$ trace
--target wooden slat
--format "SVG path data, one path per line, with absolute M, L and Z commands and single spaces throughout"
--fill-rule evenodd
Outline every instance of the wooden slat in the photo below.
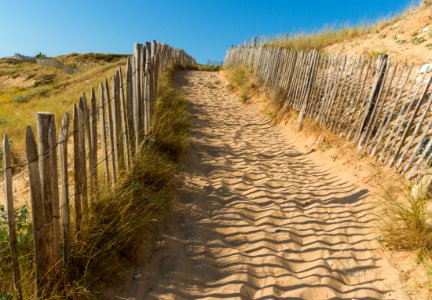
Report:
M 76 231 L 78 239 L 79 239 L 81 231 L 82 223 L 82 207 L 81 179 L 80 177 L 81 173 L 81 162 L 82 158 L 79 144 L 80 144 L 79 122 L 78 111 L 76 106 L 74 103 L 73 108 L 73 133 L 74 167 L 74 195 L 75 217 L 75 221 Z
M 364 141 L 364 146 L 366 149 L 369 148 L 369 141 L 370 139 L 378 129 L 374 128 L 379 119 L 382 110 L 385 105 L 386 100 L 389 92 L 391 88 L 398 65 L 398 63 L 396 62 L 389 76 L 389 81 L 386 85 L 385 82 L 385 77 L 382 85 L 386 87 L 385 88 L 384 94 L 381 93 L 378 95 L 377 102 L 378 103 L 373 111 L 371 119 L 366 129 L 366 133 Z M 383 87 L 382 92 L 384 89 Z M 390 67 L 389 65 L 388 68 Z
M 420 167 L 423 161 L 424 163 L 426 158 L 426 157 L 430 152 L 430 151 L 432 148 L 432 139 L 429 139 L 429 141 L 422 153 L 418 158 L 415 163 L 407 177 L 410 179 L 414 176 L 416 172 Z M 422 172 L 419 172 L 419 178 L 422 174 Z M 431 117 L 430 122 L 432 122 L 432 118 Z
M 128 121 L 128 113 L 126 101 L 124 91 L 124 87 L 122 71 L 119 66 L 117 73 L 118 84 L 120 99 L 120 112 L 122 132 L 121 136 L 123 144 L 123 151 L 124 159 L 126 170 L 129 170 L 131 161 L 130 160 L 130 151 Z
M 420 91 L 422 84 L 418 84 L 413 95 L 410 100 L 411 91 L 416 84 L 416 79 L 412 84 L 410 90 L 406 96 L 406 100 L 401 107 L 399 114 L 396 119 L 395 124 L 387 139 L 386 143 L 384 147 L 379 156 L 383 158 L 384 163 L 387 164 L 390 159 L 391 161 L 392 154 L 400 134 L 403 129 L 403 125 L 408 115 L 411 110 L 412 106 Z M 423 81 L 424 77 L 423 75 L 421 81 Z M 387 148 L 388 144 L 391 147 Z M 386 150 L 390 150 L 387 153 Z
M 65 267 L 67 268 L 70 262 L 70 253 L 71 251 L 70 246 L 71 242 L 70 221 L 69 193 L 68 165 L 68 152 L 67 147 L 69 131 L 69 117 L 68 113 L 64 113 L 62 120 L 62 124 L 61 129 L 59 140 L 60 164 L 60 179 L 61 183 L 60 200 L 61 222 L 62 227 L 63 253 L 63 262 Z
M 105 102 L 106 113 L 107 119 L 106 118 L 107 123 L 108 135 L 108 156 L 110 163 L 110 169 L 111 173 L 110 174 L 111 182 L 112 186 L 114 186 L 116 182 L 116 166 L 114 152 L 115 143 L 114 142 L 113 120 L 112 111 L 112 99 L 110 96 L 109 89 L 109 85 L 107 80 L 105 80 L 105 93 L 106 97 Z
M 121 148 L 120 150 L 121 144 L 121 130 L 120 126 L 119 105 L 119 96 L 117 88 L 117 82 L 116 75 L 113 75 L 111 80 L 112 98 L 112 102 L 111 106 L 112 110 L 112 117 L 113 139 L 113 154 L 114 166 L 117 174 L 121 167 Z
M 430 110 L 432 103 L 432 94 L 430 94 L 429 98 L 425 107 L 422 108 L 423 112 L 421 117 L 416 123 L 416 127 L 412 133 L 410 133 L 411 137 L 404 151 L 401 155 L 395 167 L 398 170 L 403 161 L 408 154 L 409 150 L 411 147 L 417 134 L 425 119 Z M 427 125 L 421 137 L 418 142 L 416 147 L 411 157 L 401 173 L 405 173 L 408 169 L 415 156 L 421 147 L 426 136 L 432 123 L 432 117 L 430 117 L 430 120 Z
M 367 130 L 366 129 L 370 122 L 376 107 L 378 100 L 380 94 L 383 86 L 383 81 L 385 80 L 385 76 L 386 72 L 385 71 L 387 67 L 387 55 L 383 55 L 379 57 L 378 64 L 378 70 L 375 76 L 371 91 L 370 90 L 369 98 L 367 102 L 367 107 L 364 113 L 362 120 L 360 124 L 359 130 L 356 141 L 359 149 L 361 149 Z
M 9 235 L 9 244 L 13 269 L 14 282 L 16 291 L 17 299 L 23 299 L 21 281 L 21 275 L 20 270 L 17 240 L 15 217 L 13 194 L 13 190 L 11 156 L 9 140 L 8 136 L 4 133 L 3 144 L 3 158 L 4 180 L 6 207 L 8 225 Z
M 59 191 L 58 175 L 57 152 L 57 142 L 55 120 L 53 116 L 50 120 L 48 135 L 49 152 L 49 156 L 51 173 L 51 185 L 52 183 L 51 191 L 52 195 L 53 223 L 53 256 L 55 267 L 56 272 L 60 271 L 59 270 L 60 264 L 60 214 Z
M 91 150 L 90 154 L 92 158 L 92 160 L 88 162 L 92 164 L 89 165 L 90 173 L 90 177 L 91 185 L 93 189 L 93 196 L 97 194 L 98 190 L 98 177 L 99 177 L 98 173 L 97 162 L 98 160 L 97 155 L 98 151 L 97 150 L 98 146 L 97 121 L 97 114 L 98 110 L 97 108 L 95 92 L 93 88 L 91 89 L 90 104 L 90 112 L 91 144 Z
M 134 117 L 133 113 L 134 103 L 133 105 L 134 98 L 133 81 L 133 77 L 132 73 L 133 71 L 130 57 L 127 58 L 126 71 L 126 101 L 127 113 L 127 117 L 129 132 L 129 146 L 131 150 L 131 155 L 133 155 L 135 147 L 135 136 Z
M 404 70 L 404 66 L 401 66 L 403 67 L 399 70 L 399 74 L 394 87 L 393 92 L 390 98 L 387 102 L 388 102 L 384 113 L 376 133 L 371 142 L 370 151 L 372 156 L 373 155 L 374 155 L 377 148 L 379 147 L 382 136 L 383 135 L 385 134 L 386 126 L 392 117 L 392 113 L 391 115 L 390 112 L 391 107 L 396 106 L 398 101 L 396 98 L 398 87 L 400 84 Z
M 372 62 L 370 60 L 366 68 L 366 72 L 364 77 L 363 79 L 360 75 L 360 80 L 359 85 L 361 82 L 361 86 L 356 98 L 354 105 L 354 109 L 351 111 L 353 112 L 351 116 L 350 117 L 349 123 L 353 122 L 352 123 L 351 127 L 347 135 L 346 134 L 346 139 L 351 139 L 352 137 L 355 139 L 355 135 L 354 138 L 353 135 L 356 131 L 356 125 L 359 118 L 361 118 L 361 101 L 365 99 L 364 97 L 363 99 L 363 92 L 366 86 L 368 76 L 370 72 Z
M 99 97 L 99 110 L 100 132 L 100 139 L 102 154 L 103 173 L 104 175 L 105 186 L 108 190 L 110 187 L 110 182 L 111 184 L 110 177 L 108 157 L 108 149 L 106 141 L 107 140 L 106 135 L 106 130 L 105 107 L 105 101 L 103 84 L 100 82 L 98 91 Z
M 135 134 L 134 133 L 135 139 L 135 146 L 136 152 L 139 148 L 140 144 L 142 140 L 141 113 L 141 68 L 142 70 L 141 62 L 141 58 L 142 44 L 135 44 L 134 52 L 133 77 L 133 115 Z
M 351 83 L 353 75 L 358 63 L 358 59 L 354 58 L 349 59 L 349 63 L 346 67 L 346 71 L 348 71 L 348 73 L 345 72 L 344 79 L 341 88 L 341 92 L 339 97 L 335 104 L 336 104 L 335 107 L 336 113 L 332 121 L 331 122 L 330 129 L 335 132 L 336 131 L 336 127 L 339 123 L 340 116 L 344 107 L 344 102 Z M 353 62 L 354 59 L 354 64 Z
M 389 167 L 395 163 L 397 158 L 398 158 L 405 141 L 410 131 L 414 121 L 418 113 L 420 108 L 424 101 L 432 80 L 431 76 L 425 86 L 423 91 L 418 100 L 414 110 L 407 124 L 400 140 L 397 147 L 395 149 L 394 155 L 391 159 L 389 163 Z M 396 170 L 401 165 L 396 163 L 395 168 Z M 415 131 L 412 136 L 415 137 L 416 131 Z M 402 160 L 399 162 L 402 163 Z M 421 125 L 421 121 L 419 124 Z
M 86 105 L 83 98 L 81 98 L 79 103 L 78 112 L 78 129 L 79 145 L 78 145 L 80 153 L 80 157 L 79 164 L 80 162 L 79 172 L 80 170 L 79 177 L 81 198 L 82 210 L 83 215 L 85 222 L 88 218 L 88 212 L 89 206 L 87 176 L 86 150 L 85 119 L 85 115 Z
M 50 270 L 49 261 L 49 254 L 51 251 L 49 241 L 45 238 L 48 233 L 48 227 L 45 227 L 44 214 L 44 204 L 42 198 L 42 192 L 39 168 L 39 160 L 36 142 L 33 132 L 30 126 L 27 126 L 26 131 L 26 155 L 29 174 L 30 194 L 32 210 L 32 218 L 33 238 L 35 253 L 35 271 L 37 296 L 41 297 L 45 294 L 44 289 L 47 282 L 47 277 Z
M 385 133 L 387 130 L 388 126 L 389 126 L 395 111 L 404 91 L 406 83 L 407 83 L 412 70 L 413 66 L 411 65 L 403 81 L 398 94 L 393 102 L 393 104 L 391 110 L 388 114 L 386 113 L 387 119 L 386 117 L 385 123 L 383 123 L 382 129 L 381 129 L 377 139 L 374 143 L 375 145 L 371 151 L 371 155 L 375 155 L 382 141 L 385 137 Z M 396 89 L 395 87 L 395 91 L 396 93 Z
M 80 105 L 78 106 L 82 109 L 83 113 L 84 133 L 87 146 L 84 150 L 84 157 L 87 157 L 88 161 L 88 166 L 90 176 L 89 177 L 89 189 L 86 197 L 91 200 L 95 194 L 95 184 L 94 180 L 91 175 L 92 175 L 92 170 L 95 165 L 93 152 L 92 133 L 92 129 L 90 125 L 90 112 L 89 108 L 87 104 L 87 97 L 84 91 L 80 100 Z M 87 175 L 87 168 L 84 166 L 86 177 Z M 87 180 L 85 184 L 87 185 Z M 87 187 L 85 189 L 87 192 Z
M 341 134 L 342 135 L 346 134 L 350 126 L 350 122 L 346 122 L 346 118 L 347 118 L 351 117 L 352 113 L 350 109 L 351 107 L 354 103 L 356 96 L 355 89 L 354 87 L 358 88 L 358 85 L 356 86 L 357 83 L 360 82 L 363 72 L 364 66 L 364 59 L 362 56 L 358 61 L 355 74 L 352 79 L 349 90 L 347 94 L 347 104 L 343 112 L 342 113 L 341 120 L 337 129 L 337 133 Z
M 54 117 L 54 114 L 40 112 L 36 114 L 37 116 L 38 144 L 39 165 L 41 186 L 43 205 L 44 226 L 46 227 L 45 242 L 48 248 L 46 254 L 46 259 L 47 267 L 50 271 L 53 270 L 55 264 L 54 249 L 53 214 L 53 193 L 52 188 L 53 184 L 51 180 L 52 178 L 52 174 L 50 158 L 49 139 L 48 133 L 51 121 Z

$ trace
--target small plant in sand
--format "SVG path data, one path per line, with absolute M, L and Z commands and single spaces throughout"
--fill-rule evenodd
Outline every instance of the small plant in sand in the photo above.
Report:
M 323 152 L 326 151 L 331 148 L 331 144 L 329 140 L 324 137 L 319 143 L 318 146 L 319 150 Z
M 230 90 L 234 90 L 239 92 L 240 97 L 243 102 L 247 102 L 252 96 L 253 92 L 257 90 L 259 86 L 259 84 L 254 77 L 252 69 L 248 67 L 244 66 L 237 66 L 227 71 L 228 87 Z
M 377 58 L 381 55 L 387 55 L 389 54 L 388 50 L 371 50 L 364 54 L 371 59 L 376 58 Z
M 417 36 L 415 37 L 411 40 L 412 45 L 413 44 L 414 45 L 418 45 L 426 41 L 427 40 L 423 37 Z
M 275 116 L 274 115 L 274 113 L 270 111 L 267 111 L 265 114 L 271 117 Z
M 15 214 L 17 233 L 17 244 L 20 255 L 19 259 L 21 267 L 21 282 L 24 292 L 31 290 L 34 286 L 33 259 L 33 250 L 32 227 L 30 217 L 30 211 L 28 207 L 24 205 L 15 209 Z M 0 205 L 0 286 L 0 299 L 12 299 L 10 291 L 14 291 L 13 280 L 11 280 L 13 276 L 13 271 L 11 261 L 9 246 L 7 215 L 4 206 Z
M 400 45 L 404 45 L 408 42 L 404 39 L 397 39 L 395 42 Z
M 382 243 L 389 248 L 394 250 L 415 251 L 418 255 L 419 262 L 423 264 L 427 272 L 430 279 L 432 279 L 432 213 L 429 208 L 430 200 L 429 194 L 422 192 L 417 193 L 417 195 L 413 195 L 412 191 L 403 191 L 393 188 L 387 190 L 384 199 L 384 212 L 379 216 L 382 223 Z

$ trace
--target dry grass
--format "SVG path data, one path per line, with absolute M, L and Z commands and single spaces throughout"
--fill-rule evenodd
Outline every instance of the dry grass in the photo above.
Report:
M 172 67 L 159 77 L 158 96 L 150 135 L 148 140 L 134 159 L 134 166 L 131 171 L 123 173 L 116 186 L 111 190 L 101 191 L 97 198 L 92 200 L 88 219 L 84 222 L 80 240 L 73 239 L 71 264 L 67 271 L 52 280 L 46 298 L 53 299 L 93 299 L 98 296 L 94 293 L 106 286 L 118 284 L 125 273 L 137 260 L 144 261 L 151 255 L 155 238 L 163 227 L 172 197 L 170 186 L 176 168 L 187 148 L 189 128 L 189 120 L 187 112 L 187 103 L 182 93 L 173 86 L 171 79 L 176 68 Z M 34 284 L 32 243 L 30 234 L 29 242 L 20 247 L 21 258 L 23 262 L 21 270 L 24 280 L 23 284 L 25 299 L 33 299 L 35 294 Z M 13 293 L 12 277 L 8 250 L 0 253 L 0 299 L 8 299 Z M 0 221 L 0 247 L 7 238 L 1 239 L 1 229 L 6 225 Z
M 191 70 L 202 71 L 217 72 L 223 69 L 223 67 L 219 65 L 198 64 L 191 66 L 187 66 L 187 68 L 185 69 Z
M 30 125 L 35 126 L 35 113 L 38 111 L 49 111 L 55 113 L 57 124 L 60 124 L 60 119 L 64 112 L 71 112 L 72 105 L 78 101 L 80 93 L 83 91 L 89 92 L 88 87 L 95 86 L 102 80 L 112 75 L 119 64 L 123 65 L 125 60 L 121 58 L 111 62 L 101 62 L 93 64 L 90 66 L 81 68 L 77 74 L 69 75 L 60 70 L 51 68 L 45 68 L 33 63 L 23 62 L 18 62 L 8 59 L 4 59 L 0 60 L 0 76 L 6 76 L 2 78 L 12 78 L 18 76 L 30 80 L 34 80 L 34 84 L 28 87 L 16 86 L 0 87 L 0 134 L 6 133 L 12 138 L 12 152 L 18 161 L 23 159 L 24 149 L 24 140 L 25 126 Z M 73 59 L 79 60 L 80 55 Z
M 32 229 L 30 217 L 30 211 L 27 206 L 23 206 L 15 210 L 17 232 L 18 250 L 20 254 L 19 260 L 21 268 L 22 279 L 21 283 L 24 291 L 32 291 L 34 288 L 34 282 L 35 278 L 33 268 L 33 261 L 34 255 L 33 248 Z M 10 257 L 8 239 L 7 218 L 4 206 L 0 205 L 0 299 L 4 300 L 15 299 L 15 293 L 12 276 L 13 272 L 12 265 Z
M 404 10 L 404 12 L 398 15 L 390 17 L 382 17 L 380 21 L 373 23 L 364 22 L 353 26 L 346 25 L 341 27 L 327 27 L 312 33 L 303 33 L 292 35 L 287 35 L 284 39 L 267 42 L 266 45 L 273 47 L 284 47 L 292 49 L 301 50 L 323 49 L 331 45 L 353 40 L 353 39 L 371 34 L 378 34 L 385 28 L 395 23 L 403 18 L 417 9 L 421 8 L 425 5 L 431 5 L 432 1 L 428 0 L 420 4 L 416 1 L 411 2 Z M 386 36 L 380 36 L 380 38 L 384 38 Z
M 228 69 L 226 75 L 228 82 L 228 88 L 239 93 L 240 98 L 246 103 L 252 96 L 252 95 L 257 89 L 259 85 L 253 74 L 253 70 L 249 67 L 238 65 L 233 68 Z
M 385 205 L 385 215 L 383 228 L 384 230 L 383 239 L 385 243 L 389 248 L 399 250 L 422 250 L 420 249 L 432 250 L 432 234 L 428 221 L 430 221 L 432 214 L 427 211 L 427 203 L 430 199 L 423 195 L 416 197 L 412 196 L 410 192 L 404 193 L 406 197 L 400 197 L 401 192 L 393 189 L 387 191 Z
M 384 211 L 380 215 L 382 234 L 381 240 L 384 245 L 390 249 L 394 250 L 413 251 L 418 254 L 418 260 L 424 266 L 429 278 L 432 279 L 432 213 L 429 206 L 431 200 L 430 195 L 421 193 L 417 196 L 413 196 L 413 192 L 399 189 L 393 187 L 387 190 L 384 199 Z
M 293 35 L 288 35 L 284 40 L 271 41 L 265 44 L 268 46 L 273 47 L 282 47 L 299 50 L 303 50 L 322 49 L 328 46 L 348 40 L 375 32 L 386 25 L 386 21 L 379 25 L 360 25 L 353 27 L 347 27 L 342 29 L 326 28 L 315 33 L 309 34 L 304 34 L 304 33 Z

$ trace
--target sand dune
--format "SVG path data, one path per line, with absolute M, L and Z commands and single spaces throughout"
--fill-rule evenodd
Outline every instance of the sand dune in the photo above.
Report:
M 398 270 L 379 254 L 379 246 L 372 229 L 372 206 L 368 189 L 340 177 L 336 171 L 311 160 L 294 146 L 278 126 L 271 126 L 269 118 L 259 112 L 253 105 L 245 106 L 232 94 L 227 91 L 224 80 L 218 73 L 187 72 L 182 74 L 185 92 L 192 102 L 191 109 L 193 124 L 191 145 L 185 168 L 179 176 L 182 183 L 178 189 L 176 209 L 161 247 L 150 264 L 141 270 L 144 276 L 139 280 L 132 280 L 124 287 L 123 298 L 132 299 L 362 299 L 384 298 L 389 299 L 409 299 L 399 291 L 402 285 Z

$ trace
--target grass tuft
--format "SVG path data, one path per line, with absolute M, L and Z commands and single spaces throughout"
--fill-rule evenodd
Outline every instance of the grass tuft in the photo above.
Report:
M 178 66 L 177 68 L 192 70 L 201 71 L 217 72 L 223 69 L 224 68 L 220 65 L 216 65 L 200 64 L 194 64 L 196 65 L 182 67 Z
M 227 71 L 227 78 L 229 83 L 228 88 L 234 91 L 238 91 L 241 99 L 246 102 L 251 98 L 254 91 L 258 88 L 259 84 L 255 80 L 252 69 L 249 67 L 238 65 L 232 68 Z
M 419 193 L 415 197 L 411 191 L 402 191 L 395 188 L 387 190 L 384 199 L 384 211 L 379 218 L 382 225 L 382 233 L 381 242 L 388 248 L 393 250 L 414 251 L 418 256 L 418 260 L 424 267 L 430 283 L 432 285 L 432 213 L 428 206 L 430 199 L 430 195 L 423 193 Z
M 391 189 L 386 192 L 385 200 L 385 214 L 383 227 L 384 231 L 383 236 L 383 240 L 386 246 L 392 249 L 401 250 L 432 251 L 432 235 L 431 226 L 427 223 L 431 220 L 432 214 L 427 209 L 427 204 L 430 199 L 426 196 L 421 194 L 415 197 L 410 193 L 406 192 L 404 197 L 400 197 L 401 192 L 394 189 Z

